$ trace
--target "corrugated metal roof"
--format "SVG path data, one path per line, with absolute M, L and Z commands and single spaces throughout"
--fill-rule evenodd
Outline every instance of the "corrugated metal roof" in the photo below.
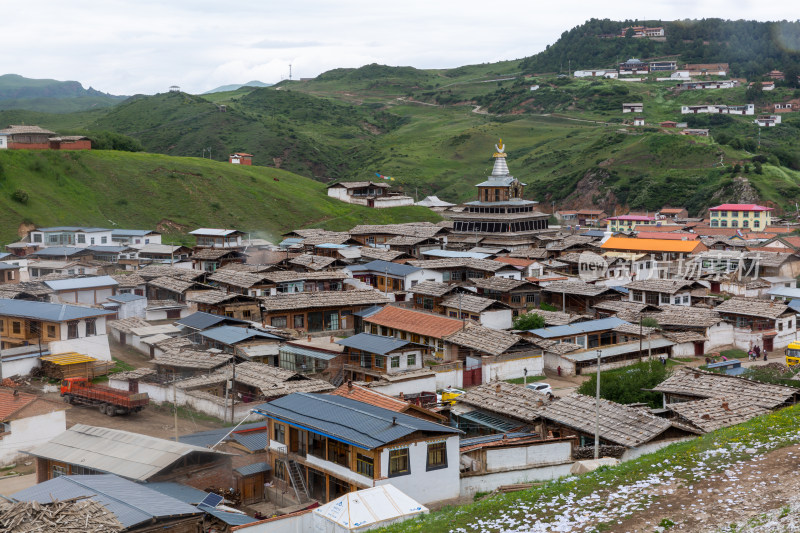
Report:
M 158 234 L 160 233 L 155 231 L 149 230 L 142 230 L 120 229 L 112 229 L 112 236 L 144 236 L 154 234 Z
M 362 318 L 367 318 L 373 315 L 379 311 L 384 307 L 382 306 L 372 306 L 367 308 L 353 313 L 354 316 L 358 316 Z
M 404 277 L 412 273 L 419 271 L 421 269 L 405 264 L 395 263 L 382 260 L 375 260 L 365 264 L 346 267 L 352 271 L 370 271 L 380 273 L 386 273 L 390 275 L 400 276 Z
M 29 257 L 41 257 L 64 256 L 69 256 L 81 254 L 89 255 L 91 252 L 85 248 L 71 247 L 47 247 L 39 250 L 34 253 L 29 255 Z
M 234 470 L 244 476 L 251 475 L 272 470 L 271 466 L 265 462 L 256 463 L 236 468 Z
M 229 512 L 203 504 L 197 506 L 197 508 L 221 520 L 227 524 L 233 526 L 249 524 L 258 521 L 256 519 L 244 514 Z
M 33 456 L 55 460 L 121 476 L 133 480 L 144 481 L 157 474 L 183 457 L 192 453 L 211 454 L 219 454 L 204 448 L 114 429 L 77 424 L 48 442 L 28 452 Z
M 282 353 L 286 353 L 294 355 L 299 355 L 313 358 L 328 361 L 334 359 L 338 354 L 314 350 L 309 348 L 305 348 L 288 344 L 281 346 L 279 351 Z
M 225 344 L 230 345 L 253 338 L 260 339 L 283 340 L 283 338 L 272 334 L 253 329 L 234 326 L 221 326 L 200 332 L 203 337 Z
M 229 428 L 219 428 L 181 436 L 179 438 L 179 442 L 195 446 L 204 447 L 211 446 L 217 443 L 227 434 L 232 430 Z M 266 422 L 261 422 L 243 424 L 238 427 L 237 431 L 245 431 L 266 428 Z
M 409 348 L 412 349 L 416 346 L 414 343 L 396 338 L 376 335 L 365 333 L 360 333 L 351 337 L 334 341 L 338 344 L 355 349 L 375 354 L 385 355 L 395 350 L 411 345 Z
M 463 419 L 483 427 L 487 427 L 502 432 L 507 432 L 520 427 L 520 422 L 512 422 L 500 417 L 479 410 L 475 410 L 467 413 L 460 414 L 459 418 Z
M 67 279 L 60 280 L 44 281 L 43 283 L 55 291 L 66 290 L 70 290 L 90 288 L 114 286 L 115 287 L 120 284 L 110 276 L 93 276 L 95 277 L 90 277 Z
M 233 234 L 244 234 L 241 231 L 233 229 L 225 229 L 203 228 L 199 228 L 196 230 L 194 230 L 188 233 L 193 235 L 214 236 L 225 236 Z
M 269 438 L 268 432 L 265 430 L 263 431 L 236 432 L 231 435 L 231 439 L 253 452 L 265 450 L 268 444 Z
M 555 338 L 579 335 L 599 331 L 609 330 L 622 325 L 631 324 L 616 317 L 609 317 L 607 318 L 587 321 L 558 326 L 554 326 L 530 330 L 529 333 L 538 337 L 545 338 Z
M 603 347 L 583 352 L 565 354 L 561 357 L 574 361 L 585 361 L 597 359 L 597 349 L 601 350 L 601 359 L 639 351 L 639 341 L 636 342 Z M 664 338 L 657 338 L 642 341 L 642 350 L 655 349 L 674 345 L 675 343 Z
M 198 505 L 209 494 L 199 489 L 173 482 L 152 482 L 144 484 L 146 487 L 191 505 Z
M 33 231 L 46 232 L 72 231 L 76 231 L 88 233 L 109 231 L 111 231 L 105 228 L 91 227 L 65 226 L 60 226 L 56 227 L 37 228 Z
M 204 330 L 222 322 L 232 322 L 236 323 L 247 324 L 248 322 L 230 317 L 211 314 L 204 312 L 196 312 L 175 322 L 175 323 L 180 325 L 199 330 Z
M 60 366 L 81 363 L 92 362 L 97 361 L 97 359 L 84 354 L 80 354 L 75 352 L 69 352 L 65 353 L 62 353 L 44 356 L 41 357 L 41 360 L 53 363 Z
M 82 475 L 80 476 L 61 476 L 30 487 L 13 495 L 18 500 L 45 503 L 55 500 L 63 500 L 84 496 L 98 502 L 111 511 L 127 529 L 142 523 L 163 517 L 198 515 L 200 511 L 195 507 L 173 497 L 114 475 Z
M 100 316 L 105 316 L 113 314 L 113 312 L 91 308 L 62 304 L 22 300 L 0 299 L 0 316 L 13 316 L 45 321 L 60 322 Z
M 490 256 L 490 254 L 474 252 L 469 252 L 450 250 L 445 250 L 433 249 L 420 252 L 425 256 L 429 256 L 451 258 L 462 257 L 480 259 L 485 259 Z
M 459 430 L 400 413 L 342 397 L 323 394 L 294 393 L 254 408 L 258 413 L 270 418 L 276 418 L 308 429 L 339 441 L 345 442 L 364 449 L 372 449 L 392 442 L 418 431 L 440 434 L 445 433 L 456 434 Z

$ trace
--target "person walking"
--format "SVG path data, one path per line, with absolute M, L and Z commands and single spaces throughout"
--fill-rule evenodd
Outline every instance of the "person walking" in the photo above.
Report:
M 754 348 L 755 358 L 756 360 L 760 359 L 761 353 L 761 348 L 757 345 L 756 344 Z

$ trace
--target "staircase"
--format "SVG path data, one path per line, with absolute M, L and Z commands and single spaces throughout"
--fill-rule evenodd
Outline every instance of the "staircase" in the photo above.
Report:
M 331 378 L 330 382 L 333 386 L 338 387 L 344 382 L 344 377 L 345 373 L 344 366 L 342 365 L 336 375 Z
M 293 460 L 287 458 L 284 462 L 293 488 L 298 501 L 298 503 L 303 503 L 311 499 L 302 474 L 298 464 Z

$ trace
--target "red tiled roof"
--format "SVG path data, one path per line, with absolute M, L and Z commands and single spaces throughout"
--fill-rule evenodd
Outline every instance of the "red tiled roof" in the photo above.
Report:
M 648 252 L 660 252 L 691 253 L 701 246 L 703 251 L 707 248 L 698 241 L 683 241 L 668 239 L 648 239 L 615 237 L 611 237 L 600 247 L 605 250 L 618 250 Z
M 767 226 L 764 228 L 764 232 L 765 231 L 773 233 L 788 233 L 793 232 L 795 228 L 790 227 L 776 226 Z
M 770 211 L 775 208 L 771 208 L 754 204 L 722 204 L 715 207 L 710 208 L 709 211 Z
M 532 260 L 521 258 L 499 257 L 493 260 L 507 264 L 520 267 L 525 267 L 529 266 L 536 261 Z
M 797 248 L 800 248 L 800 237 L 791 237 L 781 236 L 780 239 L 790 246 Z
M 386 306 L 375 314 L 365 319 L 366 323 L 372 323 L 424 336 L 439 338 L 452 334 L 462 328 L 462 321 L 432 314 L 391 306 Z
M 664 208 L 660 210 L 660 213 L 665 214 L 676 214 L 680 213 L 685 210 L 683 209 L 685 208 Z
M 658 226 L 654 225 L 637 225 L 636 230 L 637 233 L 646 232 L 660 232 L 667 233 L 675 231 L 681 231 L 683 228 L 683 226 L 671 224 Z

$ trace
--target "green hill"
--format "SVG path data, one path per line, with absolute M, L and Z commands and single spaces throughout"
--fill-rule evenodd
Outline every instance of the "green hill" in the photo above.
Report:
M 32 79 L 13 74 L 0 75 L 0 109 L 22 109 L 53 113 L 69 113 L 79 111 L 111 107 L 124 100 L 125 96 L 116 96 L 100 92 L 92 88 L 86 89 L 77 81 L 60 81 L 49 79 Z
M 328 197 L 323 184 L 289 172 L 263 167 L 246 167 L 196 158 L 175 157 L 153 154 L 107 151 L 73 152 L 7 150 L 0 153 L 0 239 L 9 243 L 17 238 L 17 229 L 21 224 L 50 225 L 84 225 L 109 227 L 158 228 L 174 239 L 197 227 L 234 227 L 274 241 L 284 232 L 301 227 L 317 227 L 342 231 L 361 223 L 389 223 L 421 220 L 436 221 L 439 217 L 426 208 L 410 207 L 377 210 L 346 204 Z

